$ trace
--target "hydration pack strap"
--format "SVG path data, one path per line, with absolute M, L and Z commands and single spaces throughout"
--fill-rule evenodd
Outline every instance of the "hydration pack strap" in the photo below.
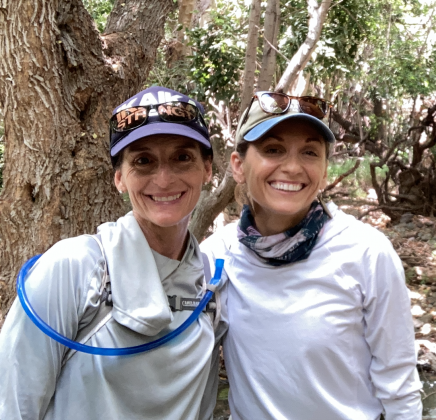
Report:
M 201 300 L 200 298 L 185 298 L 175 295 L 171 296 L 167 296 L 170 308 L 173 312 L 187 310 L 192 311 L 196 309 L 199 304 Z M 209 302 L 205 308 L 204 312 L 215 312 L 216 308 L 216 302 Z
M 175 295 L 172 296 L 167 296 L 170 308 L 171 308 L 172 312 L 181 311 L 185 310 L 194 311 L 202 299 L 198 298 L 185 298 Z M 210 290 L 215 292 L 216 286 L 210 285 L 211 278 L 212 278 L 209 264 L 206 253 L 201 253 L 202 258 L 204 267 L 204 273 L 206 286 L 206 290 Z M 215 314 L 217 308 L 216 299 L 214 294 L 209 302 L 203 312 L 211 313 Z M 214 321 L 214 317 L 212 317 L 212 321 Z

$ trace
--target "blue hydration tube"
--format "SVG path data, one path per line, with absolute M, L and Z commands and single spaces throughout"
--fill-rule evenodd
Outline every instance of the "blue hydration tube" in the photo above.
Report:
M 17 294 L 25 312 L 38 328 L 51 338 L 67 347 L 80 352 L 97 355 L 108 356 L 118 356 L 135 354 L 152 350 L 168 342 L 178 336 L 184 331 L 197 319 L 212 297 L 214 292 L 208 290 L 197 307 L 192 313 L 180 326 L 163 337 L 148 343 L 132 347 L 118 348 L 109 348 L 95 347 L 81 344 L 62 335 L 53 329 L 39 317 L 29 302 L 24 286 L 26 277 L 29 271 L 42 255 L 36 255 L 30 259 L 22 266 L 17 279 Z M 217 259 L 216 264 L 215 273 L 210 282 L 211 285 L 217 285 L 220 280 L 224 264 L 224 259 Z

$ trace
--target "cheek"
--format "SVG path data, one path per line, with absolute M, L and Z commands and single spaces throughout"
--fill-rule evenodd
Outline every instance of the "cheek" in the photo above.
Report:
M 144 176 L 142 176 L 136 172 L 134 171 L 129 171 L 129 173 L 125 173 L 123 178 L 125 183 L 126 187 L 131 190 L 134 190 L 148 183 L 147 182 L 148 177 Z
M 320 188 L 320 189 L 324 190 L 327 186 L 328 180 L 327 182 L 327 178 L 325 178 L 321 181 Z
M 180 179 L 184 179 L 186 183 L 190 185 L 193 190 L 201 192 L 204 182 L 205 184 L 208 180 L 208 172 L 202 168 L 198 168 L 197 170 L 192 170 L 188 172 L 187 172 L 184 177 L 183 174 L 179 174 Z
M 244 161 L 243 167 L 243 171 L 248 183 L 248 179 L 257 180 L 255 179 L 260 179 L 266 176 L 266 174 L 270 173 L 273 169 L 274 164 L 270 161 L 268 159 L 264 159 L 257 154 L 252 153 L 252 155 Z
M 317 168 L 318 169 L 316 174 L 313 175 L 318 179 L 319 189 L 325 189 L 325 188 L 327 185 L 327 169 L 325 168 L 324 167 L 321 171 Z
M 252 171 L 252 169 L 250 165 L 244 165 L 242 169 L 243 169 L 241 173 L 245 183 L 246 183 L 248 188 L 251 189 L 252 185 L 254 185 L 256 184 L 255 180 L 256 176 L 256 172 Z

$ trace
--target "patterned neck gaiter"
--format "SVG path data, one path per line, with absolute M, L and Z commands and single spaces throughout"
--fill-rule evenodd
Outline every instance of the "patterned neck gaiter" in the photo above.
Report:
M 312 204 L 306 217 L 296 226 L 284 232 L 270 236 L 262 236 L 255 227 L 254 218 L 248 206 L 244 205 L 239 223 L 237 236 L 240 242 L 252 250 L 265 263 L 272 266 L 280 266 L 300 261 L 308 258 L 315 244 L 319 234 L 324 224 L 329 218 L 323 207 L 316 199 Z

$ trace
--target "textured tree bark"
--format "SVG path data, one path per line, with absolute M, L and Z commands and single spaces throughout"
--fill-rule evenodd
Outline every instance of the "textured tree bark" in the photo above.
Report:
M 190 225 L 190 232 L 196 237 L 198 241 L 203 241 L 208 229 L 213 223 L 216 218 L 234 199 L 234 192 L 236 184 L 233 178 L 230 166 L 228 166 L 223 180 L 213 194 L 203 191 L 200 200 L 192 217 Z
M 258 42 L 258 31 L 260 19 L 261 4 L 261 0 L 252 0 L 251 5 L 249 19 L 249 27 L 248 31 L 244 73 L 243 80 L 243 89 L 241 98 L 240 115 L 247 107 L 252 97 L 255 77 L 257 48 Z
M 386 136 L 385 131 L 386 129 L 384 121 L 383 102 L 381 98 L 375 97 L 374 98 L 374 115 L 376 116 L 376 120 L 377 140 L 378 140 L 382 142 L 384 141 Z
M 196 4 L 195 8 L 198 12 L 193 15 L 192 23 L 192 27 L 196 27 L 198 26 L 203 27 L 205 23 L 210 22 L 210 11 L 216 9 L 216 0 L 196 0 Z
M 193 21 L 193 13 L 195 9 L 196 5 L 196 0 L 180 0 L 179 3 L 178 25 L 180 28 L 177 32 L 177 36 L 175 40 L 169 60 L 167 62 L 168 67 L 171 67 L 173 63 L 181 59 L 189 53 L 188 48 L 187 42 L 185 40 L 186 29 L 191 29 Z
M 257 90 L 269 90 L 273 81 L 273 76 L 275 71 L 277 50 L 277 41 L 280 25 L 280 0 L 268 0 L 268 1 L 265 13 L 264 36 L 262 66 L 259 76 L 257 86 Z
M 320 37 L 322 29 L 330 7 L 332 0 L 322 0 L 320 4 L 318 0 L 307 0 L 309 17 L 308 28 L 308 34 L 305 41 L 300 47 L 296 54 L 293 56 L 275 89 L 277 91 L 286 92 L 291 84 L 294 82 L 297 77 L 299 72 L 303 70 L 307 64 L 313 52 Z
M 19 268 L 26 259 L 47 249 L 60 239 L 95 231 L 96 226 L 124 214 L 124 205 L 113 185 L 109 155 L 108 120 L 114 107 L 142 88 L 163 34 L 165 18 L 173 6 L 173 0 L 120 0 L 116 2 L 105 32 L 101 37 L 97 31 L 91 18 L 80 0 L 36 0 L 30 1 L 0 0 L 0 107 L 4 110 L 5 124 L 5 150 L 4 187 L 0 199 L 0 327 L 15 294 L 14 283 Z

